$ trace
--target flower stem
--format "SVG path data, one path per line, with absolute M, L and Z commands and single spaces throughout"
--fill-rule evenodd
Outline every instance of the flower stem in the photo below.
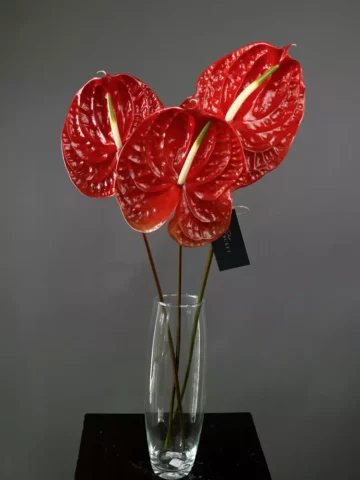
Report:
M 182 247 L 183 246 L 179 245 L 178 250 L 178 313 L 177 334 L 176 355 L 177 365 L 177 369 L 179 369 L 180 352 L 181 338 L 181 308 L 182 286 Z
M 153 257 L 147 237 L 148 236 L 144 233 L 142 234 L 146 249 L 149 261 L 154 279 L 156 286 L 158 294 L 159 299 L 162 303 L 164 300 L 162 290 L 160 284 L 159 278 L 157 273 Z
M 175 350 L 168 319 L 167 320 L 167 333 L 169 344 L 174 377 L 174 385 L 178 407 L 177 411 L 179 412 L 180 418 L 180 427 L 182 438 L 183 447 L 185 447 L 185 438 L 184 423 L 180 390 L 180 387 L 178 377 L 177 364 Z M 147 237 L 145 233 L 143 233 L 143 238 L 145 245 L 151 268 L 158 293 L 159 301 L 164 302 L 163 294 L 161 288 L 159 278 L 156 269 L 153 257 Z M 165 306 L 163 304 L 163 311 L 166 319 L 167 315 Z M 170 421 L 171 423 L 171 416 Z
M 182 284 L 182 247 L 183 246 L 179 245 L 178 256 L 178 319 L 176 335 L 176 357 L 177 369 L 179 370 L 180 355 L 181 333 L 181 306 Z
M 182 247 L 183 246 L 179 245 L 178 250 L 178 306 L 177 329 L 176 354 L 176 360 L 177 374 L 179 371 L 180 352 L 181 338 L 181 309 L 182 283 Z M 172 423 L 175 398 L 175 385 L 174 383 L 172 390 L 171 400 L 169 414 L 169 424 L 166 438 L 164 444 L 164 448 L 167 449 L 171 448 L 172 440 Z
M 175 388 L 176 395 L 180 420 L 180 428 L 182 439 L 182 448 L 185 449 L 185 437 L 184 420 L 182 408 L 182 404 L 180 392 L 180 386 L 176 366 L 176 360 L 174 346 L 170 330 L 169 324 L 167 324 L 167 330 L 170 349 L 172 360 Z M 169 426 L 172 422 L 172 418 L 169 417 Z
M 195 310 L 194 322 L 192 330 L 190 346 L 186 370 L 182 387 L 181 392 L 181 401 L 183 400 L 185 393 L 190 373 L 192 360 L 194 349 L 197 330 L 199 320 L 201 311 L 202 304 L 209 274 L 213 257 L 213 249 L 211 245 L 210 248 L 206 264 L 201 286 L 200 292 L 198 298 L 198 305 L 196 311 Z M 177 414 L 182 412 L 177 408 L 174 417 L 175 420 Z

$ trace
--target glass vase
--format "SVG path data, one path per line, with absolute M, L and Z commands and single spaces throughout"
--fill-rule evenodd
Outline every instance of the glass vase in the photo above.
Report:
M 145 403 L 145 418 L 147 439 L 151 465 L 155 474 L 165 479 L 179 479 L 189 474 L 193 466 L 197 452 L 203 422 L 205 401 L 205 372 L 206 338 L 204 302 L 198 303 L 198 296 L 188 295 L 171 295 L 164 295 L 163 301 L 154 299 L 149 339 L 149 350 L 146 374 Z

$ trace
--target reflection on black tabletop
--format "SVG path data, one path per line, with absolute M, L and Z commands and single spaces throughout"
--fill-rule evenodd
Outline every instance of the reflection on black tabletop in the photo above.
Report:
M 117 480 L 158 479 L 159 477 L 153 474 L 150 464 L 146 441 L 144 416 L 140 414 L 85 414 L 81 443 L 75 476 L 75 480 Z M 230 479 L 255 480 L 272 480 L 259 441 L 251 414 L 247 413 L 218 413 L 205 415 L 204 423 L 198 452 L 192 472 L 185 478 L 191 480 L 226 480 Z

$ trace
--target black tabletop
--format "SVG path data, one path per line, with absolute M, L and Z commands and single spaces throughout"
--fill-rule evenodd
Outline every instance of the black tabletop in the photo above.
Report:
M 150 464 L 147 447 L 144 418 L 143 414 L 85 414 L 81 443 L 75 476 L 75 480 L 130 480 L 159 479 L 153 474 Z M 191 480 L 272 480 L 260 444 L 252 417 L 250 413 L 207 413 L 205 417 L 198 453 L 193 470 L 187 478 Z

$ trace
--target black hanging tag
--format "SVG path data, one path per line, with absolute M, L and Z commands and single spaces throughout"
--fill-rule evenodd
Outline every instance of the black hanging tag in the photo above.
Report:
M 237 211 L 233 210 L 230 225 L 227 231 L 218 239 L 212 242 L 213 249 L 219 270 L 222 271 L 234 268 L 250 265 L 250 263 L 243 238 L 240 228 L 236 212 Z

